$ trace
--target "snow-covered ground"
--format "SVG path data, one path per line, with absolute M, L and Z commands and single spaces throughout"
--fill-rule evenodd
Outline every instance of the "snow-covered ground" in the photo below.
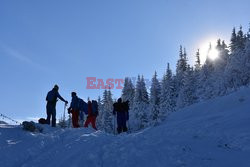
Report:
M 44 133 L 30 133 L 22 130 L 21 127 L 8 125 L 0 125 L 0 167 L 4 167 L 57 166 L 67 166 L 74 167 L 76 166 L 97 167 L 163 167 L 250 167 L 250 88 L 243 88 L 240 90 L 230 95 L 199 103 L 186 108 L 170 115 L 164 124 L 157 127 L 149 128 L 143 131 L 132 134 L 112 135 L 99 131 L 95 132 L 90 129 L 69 129 L 51 128 L 48 126 L 44 126 Z

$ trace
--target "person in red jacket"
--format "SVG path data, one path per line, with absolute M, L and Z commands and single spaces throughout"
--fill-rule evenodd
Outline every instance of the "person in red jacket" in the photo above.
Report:
M 97 130 L 96 125 L 96 117 L 98 117 L 94 114 L 93 113 L 92 109 L 92 105 L 91 101 L 88 101 L 88 114 L 87 119 L 84 125 L 84 127 L 88 127 L 88 126 L 91 122 L 92 127 L 96 130 Z

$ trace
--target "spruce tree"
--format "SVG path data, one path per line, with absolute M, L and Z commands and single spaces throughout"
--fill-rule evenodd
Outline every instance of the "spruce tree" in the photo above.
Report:
M 182 47 L 181 45 L 180 47 L 179 56 L 179 60 L 177 61 L 176 74 L 176 84 L 177 94 L 180 91 L 183 86 L 183 84 L 184 74 L 187 68 L 187 58 L 185 49 L 184 48 L 184 52 L 183 54 Z
M 113 104 L 112 95 L 110 89 L 109 90 L 105 89 L 103 95 L 103 111 L 104 117 L 103 115 L 104 121 L 104 130 L 109 133 L 113 133 L 114 131 L 114 127 L 113 120 L 114 122 L 113 111 Z
M 237 41 L 237 39 L 235 27 L 234 27 L 232 31 L 231 37 L 230 42 L 231 40 L 230 46 L 231 52 L 235 52 L 234 51 L 237 47 L 237 43 L 236 45 Z
M 243 50 L 245 46 L 245 43 L 246 39 L 244 35 L 242 30 L 242 26 L 240 26 L 240 30 L 237 32 L 236 41 L 237 48 Z
M 248 81 L 248 77 L 245 75 L 248 73 L 246 69 L 247 56 L 245 54 L 246 38 L 245 38 L 241 27 L 237 34 L 236 43 L 234 50 L 232 51 L 227 64 L 225 71 L 226 86 L 229 91 L 233 90 L 237 90 L 239 87 L 243 85 L 247 85 Z
M 194 74 L 194 70 L 188 64 L 187 70 L 185 71 L 183 87 L 182 88 L 180 91 L 179 96 L 177 103 L 178 108 L 182 108 L 186 106 L 188 106 L 192 104 L 197 102 L 198 98 L 196 95 L 196 82 Z
M 158 122 L 159 116 L 159 110 L 160 98 L 161 88 L 159 80 L 157 78 L 157 74 L 155 70 L 155 75 L 154 73 L 153 77 L 151 81 L 150 96 L 150 109 L 151 113 L 150 118 L 153 122 L 153 124 Z
M 169 63 L 168 62 L 166 72 L 163 77 L 161 84 L 161 88 L 160 103 L 159 119 L 160 121 L 164 121 L 168 114 L 174 111 L 176 106 L 176 91 L 174 83 L 173 74 L 172 76 L 172 71 L 171 71 Z
M 98 104 L 98 108 L 99 114 L 97 118 L 96 125 L 97 123 L 97 129 L 104 130 L 105 125 L 104 127 L 104 122 L 105 118 L 104 120 L 104 114 L 102 100 L 100 96 L 98 96 L 98 101 L 97 99 Z
M 177 103 L 179 103 L 180 102 L 182 97 L 181 98 L 180 93 L 184 86 L 184 81 L 185 73 L 187 69 L 188 65 L 187 64 L 187 56 L 185 48 L 184 47 L 184 52 L 182 52 L 182 46 L 180 46 L 179 59 L 177 63 L 176 74 L 175 83 L 176 81 L 177 97 Z M 178 104 L 177 105 L 178 107 Z
M 129 104 L 132 109 L 133 103 L 133 102 L 135 94 L 135 89 L 133 84 L 130 78 L 126 77 L 124 82 L 124 86 L 122 90 L 122 96 L 121 96 L 123 101 L 129 101 Z
M 200 70 L 201 67 L 200 54 L 199 48 L 196 53 L 196 57 L 195 66 L 195 70 L 198 70 L 196 71 Z
M 245 71 L 244 69 L 245 73 L 244 80 L 244 85 L 249 85 L 250 83 L 250 36 L 248 35 L 249 36 L 246 41 L 245 48 L 244 57 L 246 61 L 245 62 Z M 250 28 L 249 30 L 248 34 L 250 32 Z
M 148 126 L 148 113 L 149 105 L 148 107 L 149 102 L 148 95 L 145 83 L 143 76 L 142 77 L 138 76 L 137 83 L 136 82 L 135 96 L 133 106 L 133 112 L 135 113 L 135 117 L 137 122 L 135 124 L 135 130 L 143 129 L 144 128 Z
M 212 48 L 212 46 L 210 42 L 209 47 L 207 57 L 204 64 L 203 65 L 200 71 L 199 80 L 199 87 L 197 88 L 197 92 L 200 96 L 199 95 L 200 99 L 209 99 L 213 97 L 214 95 L 213 90 L 214 86 L 213 88 L 214 76 L 213 78 L 214 66 L 213 61 L 214 60 L 210 59 L 209 54 Z
M 214 67 L 214 71 L 213 78 L 215 78 L 214 81 L 213 86 L 214 84 L 214 95 L 217 96 L 223 95 L 225 94 L 227 90 L 226 87 L 226 83 L 224 73 L 225 75 L 225 69 L 227 65 L 229 58 L 229 51 L 227 48 L 227 46 L 223 40 L 221 44 L 220 41 L 221 40 L 218 40 L 216 48 L 218 52 L 218 57 L 214 63 L 213 62 Z
M 127 121 L 129 132 L 134 127 L 136 123 L 135 118 L 136 120 L 135 115 L 135 113 L 133 109 L 133 105 L 135 93 L 135 89 L 133 84 L 130 78 L 126 77 L 125 79 L 124 86 L 122 92 L 122 101 L 129 101 L 129 118 L 128 123 Z

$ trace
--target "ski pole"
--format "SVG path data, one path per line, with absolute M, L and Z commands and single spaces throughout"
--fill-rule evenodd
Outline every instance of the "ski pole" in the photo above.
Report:
M 65 120 L 65 115 L 66 105 L 68 104 L 65 103 L 64 107 L 63 120 L 64 122 Z
M 115 128 L 115 114 L 114 116 L 114 120 L 113 118 L 114 122 L 113 125 L 114 123 L 114 135 L 116 131 Z

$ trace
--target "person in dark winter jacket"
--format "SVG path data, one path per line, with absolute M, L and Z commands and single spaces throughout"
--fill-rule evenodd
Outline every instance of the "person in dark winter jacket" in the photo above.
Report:
M 55 85 L 53 89 L 50 91 L 48 93 L 46 97 L 47 105 L 46 104 L 47 116 L 47 124 L 50 124 L 50 120 L 52 115 L 52 127 L 55 127 L 56 125 L 56 104 L 58 100 L 58 98 L 66 104 L 69 102 L 65 100 L 63 100 L 65 99 L 61 97 L 58 91 L 59 89 L 58 85 Z
M 122 132 L 126 132 L 128 130 L 126 124 L 126 122 L 129 118 L 128 109 L 129 111 L 129 106 L 128 101 L 126 102 L 122 102 L 122 99 L 120 98 L 119 97 L 118 102 L 117 102 L 113 104 L 113 114 L 116 115 L 117 115 L 117 130 L 118 134 Z
M 79 114 L 79 98 L 77 96 L 76 92 L 73 92 L 71 93 L 72 99 L 69 109 L 68 107 L 68 112 L 69 114 L 72 113 L 72 123 L 74 128 L 76 128 L 80 127 L 78 122 Z
M 88 101 L 88 115 L 84 125 L 84 127 L 89 127 L 87 126 L 91 123 L 93 128 L 96 130 L 97 130 L 96 125 L 96 119 L 97 115 L 93 113 L 92 108 L 93 110 L 91 101 Z

